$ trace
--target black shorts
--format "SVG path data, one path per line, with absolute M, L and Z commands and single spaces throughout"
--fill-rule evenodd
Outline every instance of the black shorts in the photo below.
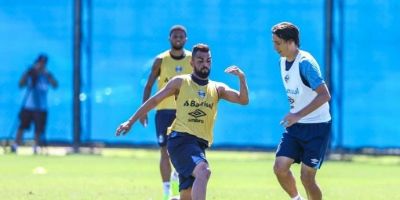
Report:
M 157 139 L 159 146 L 166 146 L 167 140 L 167 133 L 168 127 L 170 127 L 174 120 L 176 115 L 176 110 L 159 110 L 156 112 L 155 119 L 156 131 Z
M 24 109 L 22 109 L 19 114 L 20 124 L 19 128 L 22 129 L 29 129 L 32 122 L 34 123 L 35 127 L 35 132 L 43 133 L 45 129 L 47 118 L 47 112 L 45 111 L 36 111 Z

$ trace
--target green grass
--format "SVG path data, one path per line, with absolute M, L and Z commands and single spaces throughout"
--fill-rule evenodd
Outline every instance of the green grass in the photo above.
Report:
M 77 200 L 96 199 L 112 199 L 157 200 L 161 199 L 161 183 L 158 170 L 158 150 L 144 150 L 136 149 L 130 150 L 104 149 L 101 155 L 38 156 L 26 155 L 0 155 L 0 199 L 72 199 Z M 327 161 L 318 174 L 319 183 L 324 193 L 324 199 L 341 200 L 374 199 L 372 200 L 400 199 L 400 157 L 380 157 L 356 156 L 350 161 Z M 225 200 L 246 199 L 255 200 L 269 199 L 274 200 L 289 199 L 280 187 L 272 172 L 273 154 L 269 153 L 209 151 L 207 155 L 211 167 L 212 175 L 208 187 L 207 199 Z M 304 196 L 304 191 L 298 178 L 299 172 L 299 165 L 294 165 L 293 170 L 296 176 L 299 189 Z M 47 170 L 47 174 L 34 174 L 32 170 L 40 165 Z

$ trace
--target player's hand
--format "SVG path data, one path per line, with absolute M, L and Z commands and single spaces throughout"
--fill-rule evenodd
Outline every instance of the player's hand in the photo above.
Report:
M 144 115 L 139 119 L 141 124 L 145 127 L 147 127 L 148 123 L 148 119 L 147 115 Z
M 244 73 L 238 66 L 234 65 L 231 66 L 227 67 L 229 68 L 226 68 L 224 72 L 227 73 L 235 75 L 241 78 L 244 77 Z
M 122 135 L 126 135 L 129 131 L 132 125 L 129 121 L 127 121 L 121 124 L 120 125 L 116 130 L 115 134 L 117 135 L 115 136 L 120 136 L 122 133 Z
M 291 126 L 296 123 L 301 119 L 301 116 L 297 115 L 299 114 L 293 113 L 288 113 L 283 119 L 282 121 L 281 119 L 280 125 L 281 125 L 286 128 Z

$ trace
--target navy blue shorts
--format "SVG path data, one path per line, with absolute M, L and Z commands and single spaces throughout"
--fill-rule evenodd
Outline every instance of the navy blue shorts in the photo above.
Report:
M 167 146 L 168 152 L 172 163 L 175 169 L 179 175 L 179 191 L 192 187 L 193 183 L 195 179 L 192 175 L 193 171 L 197 164 L 203 161 L 207 162 L 205 153 L 205 149 L 208 148 L 208 142 L 193 135 L 185 133 L 177 132 L 173 131 L 169 136 Z
M 285 129 L 287 132 L 283 133 L 281 141 L 277 149 L 276 153 L 276 157 L 281 156 L 288 157 L 294 159 L 295 164 L 301 162 L 310 167 L 315 169 L 319 169 L 322 165 L 327 148 L 330 141 L 331 129 L 331 122 L 327 122 L 323 123 L 297 123 Z
M 176 116 L 176 110 L 157 110 L 155 117 L 156 133 L 159 146 L 166 146 L 167 140 L 167 135 L 166 137 L 168 127 L 170 127 L 174 120 Z

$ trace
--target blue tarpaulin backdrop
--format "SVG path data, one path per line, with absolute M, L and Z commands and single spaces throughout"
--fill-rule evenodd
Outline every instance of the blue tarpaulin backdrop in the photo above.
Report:
M 108 0 L 104 1 L 92 1 L 92 10 L 90 19 L 87 2 L 83 0 L 84 8 L 83 24 L 86 28 L 91 26 L 91 38 L 88 29 L 84 29 L 83 44 L 82 83 L 82 138 L 82 142 L 99 141 L 110 143 L 155 144 L 154 111 L 149 114 L 150 124 L 146 129 L 138 123 L 133 128 L 130 135 L 120 138 L 114 137 L 114 130 L 121 122 L 129 117 L 141 103 L 144 86 L 154 58 L 157 54 L 169 48 L 168 36 L 170 27 L 175 24 L 184 24 L 188 31 L 188 41 L 186 46 L 189 50 L 195 44 L 201 42 L 211 45 L 213 59 L 211 79 L 222 81 L 234 88 L 238 88 L 238 79 L 223 72 L 226 67 L 233 64 L 240 66 L 246 72 L 250 93 L 250 104 L 246 106 L 233 105 L 222 101 L 219 106 L 218 117 L 215 128 L 215 146 L 229 145 L 239 147 L 274 147 L 279 142 L 282 131 L 279 122 L 288 110 L 288 104 L 280 78 L 277 53 L 273 50 L 270 28 L 280 21 L 291 21 L 301 28 L 301 48 L 314 54 L 324 73 L 324 1 L 290 0 L 275 1 L 271 0 L 199 1 L 194 0 L 175 2 L 164 0 L 150 1 Z M 383 1 L 352 0 L 343 2 L 343 24 L 338 24 L 337 15 L 339 7 L 335 4 L 334 34 L 333 91 L 334 131 L 333 146 L 342 145 L 347 148 L 372 147 L 400 147 L 399 104 L 397 99 L 400 93 L 400 68 L 396 58 L 399 54 L 400 34 L 400 1 L 393 0 Z M 48 69 L 59 79 L 60 88 L 49 91 L 49 116 L 46 137 L 48 141 L 61 141 L 72 143 L 72 92 L 73 12 L 73 1 L 56 1 L 46 0 L 26 1 L 20 0 L 10 1 L 0 0 L 0 61 L 0 138 L 6 138 L 14 129 L 18 111 L 25 91 L 18 88 L 18 79 L 41 51 L 49 55 Z M 340 119 L 343 123 L 343 140 L 339 141 L 338 136 L 340 130 L 337 125 Z M 337 102 L 342 99 L 342 115 L 338 114 Z M 24 137 L 32 138 L 30 131 Z M 337 52 L 343 53 L 341 59 Z

